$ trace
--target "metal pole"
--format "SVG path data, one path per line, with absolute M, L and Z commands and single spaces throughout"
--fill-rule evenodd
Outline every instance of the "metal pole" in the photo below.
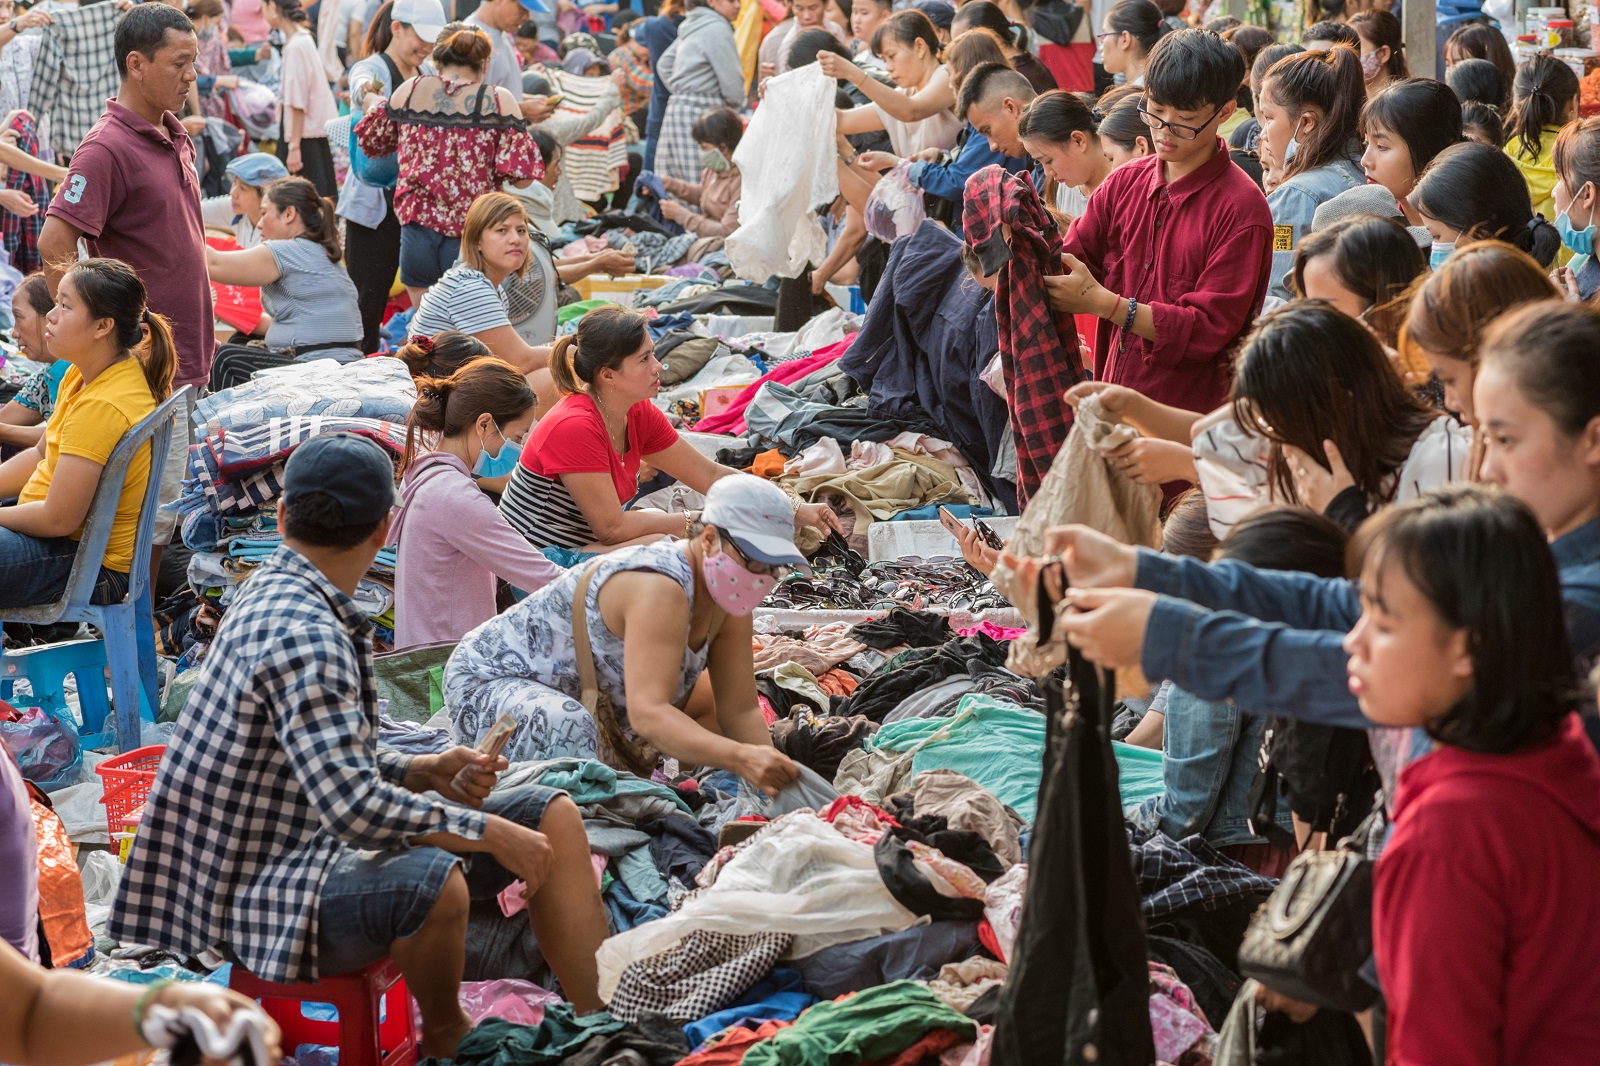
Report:
M 1402 9 L 1402 29 L 1407 58 L 1412 75 L 1416 77 L 1442 77 L 1442 70 L 1437 63 L 1437 25 L 1436 4 L 1430 0 L 1406 0 Z

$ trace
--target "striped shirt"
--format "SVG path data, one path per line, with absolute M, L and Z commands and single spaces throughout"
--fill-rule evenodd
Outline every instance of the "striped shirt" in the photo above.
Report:
M 281 274 L 278 280 L 261 287 L 262 307 L 273 320 L 265 338 L 269 347 L 278 349 L 348 342 L 350 358 L 360 358 L 363 329 L 355 286 L 343 266 L 330 261 L 321 243 L 305 238 L 261 241 L 271 252 Z M 316 353 L 319 357 L 337 358 L 340 350 L 332 349 Z
M 500 511 L 506 521 L 536 547 L 557 547 L 578 549 L 594 542 L 597 538 L 587 518 L 558 477 L 551 478 L 536 474 L 519 464 L 514 471 L 501 498 Z
M 477 334 L 510 324 L 505 294 L 494 286 L 482 272 L 469 266 L 458 264 L 446 272 L 424 296 L 410 324 L 410 337 L 425 336 L 432 337 L 445 330 L 455 330 L 469 334 Z

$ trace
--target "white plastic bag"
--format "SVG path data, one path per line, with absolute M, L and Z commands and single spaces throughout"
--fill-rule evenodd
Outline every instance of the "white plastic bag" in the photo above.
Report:
M 874 187 L 868 201 L 864 215 L 864 222 L 870 235 L 888 244 L 913 232 L 926 217 L 921 191 L 909 182 L 909 162 L 902 161 L 880 179 Z
M 838 84 L 813 63 L 773 78 L 733 157 L 742 177 L 738 228 L 725 239 L 725 250 L 731 265 L 740 278 L 760 282 L 771 276 L 798 277 L 809 264 L 820 264 L 827 255 L 827 238 L 813 210 L 830 204 L 838 197 L 834 99 Z
M 879 873 L 871 846 L 848 839 L 814 814 L 796 813 L 775 822 L 727 863 L 712 886 L 689 896 L 677 912 L 606 939 L 597 954 L 601 998 L 610 999 L 626 965 L 674 948 L 693 930 L 740 934 L 783 932 L 796 934 L 787 957 L 800 958 L 830 946 L 899 931 L 928 921 L 905 908 L 889 893 Z

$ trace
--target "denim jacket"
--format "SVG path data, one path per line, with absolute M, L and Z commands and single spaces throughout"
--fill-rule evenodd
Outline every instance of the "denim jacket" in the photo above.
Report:
M 1254 713 L 1286 715 L 1304 721 L 1355 728 L 1368 726 L 1346 684 L 1346 656 L 1341 643 L 1360 615 L 1358 588 L 1353 581 L 1320 579 L 1306 574 L 1261 571 L 1234 561 L 1211 564 L 1139 550 L 1135 586 L 1163 594 L 1151 612 L 1140 664 L 1150 680 L 1165 679 L 1203 699 L 1227 699 Z M 1600 519 L 1595 519 L 1550 543 L 1561 581 L 1569 635 L 1581 669 L 1600 654 Z
M 1248 794 L 1255 774 L 1265 719 L 1244 713 L 1229 701 L 1203 700 L 1167 682 L 1162 685 L 1150 709 L 1165 714 L 1163 734 L 1163 794 L 1148 799 L 1128 817 L 1140 830 L 1159 830 L 1176 841 L 1197 833 L 1217 847 L 1263 842 L 1251 833 L 1248 821 Z M 1280 820 L 1286 830 L 1292 825 L 1287 805 L 1280 805 Z

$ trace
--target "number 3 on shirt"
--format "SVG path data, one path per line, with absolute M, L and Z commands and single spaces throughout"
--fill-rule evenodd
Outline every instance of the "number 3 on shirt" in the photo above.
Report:
M 69 203 L 76 204 L 80 202 L 85 188 L 87 179 L 82 174 L 74 174 L 69 176 L 66 190 L 63 194 L 65 200 Z

